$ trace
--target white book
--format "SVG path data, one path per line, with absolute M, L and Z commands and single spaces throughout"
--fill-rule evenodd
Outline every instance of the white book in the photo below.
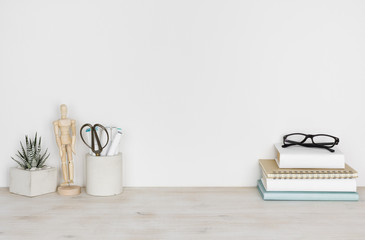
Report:
M 326 149 L 322 148 L 311 148 L 300 146 L 291 146 L 283 148 L 281 143 L 279 143 L 274 145 L 276 149 L 276 159 L 279 168 L 336 168 L 341 169 L 345 168 L 345 159 L 344 154 L 340 151 L 338 147 L 331 148 L 336 152 L 331 152 Z
M 262 179 L 261 179 L 267 191 L 311 191 L 332 192 L 356 192 L 356 179 L 270 179 L 263 175 Z

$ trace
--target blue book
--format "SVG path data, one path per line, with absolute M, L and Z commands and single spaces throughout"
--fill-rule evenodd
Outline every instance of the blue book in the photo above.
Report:
M 291 191 L 267 191 L 261 181 L 262 180 L 258 180 L 258 184 L 257 187 L 264 201 L 265 200 L 274 200 L 297 201 L 359 201 L 359 196 L 357 192 L 313 192 Z

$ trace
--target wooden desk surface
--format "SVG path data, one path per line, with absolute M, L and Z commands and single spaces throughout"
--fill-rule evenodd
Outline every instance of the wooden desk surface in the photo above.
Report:
M 315 202 L 263 201 L 256 188 L 126 188 L 121 195 L 110 197 L 92 197 L 84 193 L 74 197 L 65 197 L 54 193 L 32 198 L 24 197 L 8 193 L 8 188 L 0 188 L 0 239 L 124 239 L 128 240 L 165 239 L 233 240 L 270 239 L 290 240 L 301 239 L 343 239 L 347 240 L 356 239 L 365 239 L 365 202 L 362 198 L 365 194 L 365 188 L 359 188 L 360 202 Z

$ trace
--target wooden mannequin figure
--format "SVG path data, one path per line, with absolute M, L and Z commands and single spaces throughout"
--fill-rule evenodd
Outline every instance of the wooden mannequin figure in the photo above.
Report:
M 81 190 L 79 186 L 72 185 L 74 182 L 74 168 L 72 152 L 75 154 L 76 130 L 76 124 L 75 120 L 67 118 L 67 107 L 64 103 L 60 106 L 61 114 L 61 118 L 53 122 L 57 145 L 58 146 L 62 164 L 62 173 L 64 181 L 58 189 L 58 193 L 62 195 L 76 195 L 80 194 Z

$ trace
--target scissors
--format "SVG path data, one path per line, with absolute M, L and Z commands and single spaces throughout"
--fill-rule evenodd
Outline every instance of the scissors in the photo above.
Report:
M 82 140 L 85 144 L 88 147 L 94 152 L 96 156 L 100 156 L 100 154 L 109 142 L 109 134 L 105 127 L 100 124 L 94 124 L 94 127 L 92 124 L 88 123 L 87 123 L 83 125 L 80 130 L 80 135 Z M 89 127 L 91 132 L 91 146 L 84 140 L 83 136 L 82 131 L 85 127 Z M 97 133 L 97 127 L 98 127 L 103 130 L 106 134 L 107 136 L 107 140 L 104 146 L 101 145 L 100 138 Z M 95 145 L 95 141 L 96 141 L 97 147 L 97 149 Z

